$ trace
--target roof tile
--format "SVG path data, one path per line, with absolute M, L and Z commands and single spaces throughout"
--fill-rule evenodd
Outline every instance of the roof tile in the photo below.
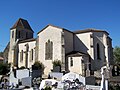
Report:
M 13 27 L 9 29 L 19 28 L 17 27 L 30 30 L 33 32 L 34 32 L 30 26 L 27 20 L 20 18 L 16 21 L 16 23 L 12 26 Z

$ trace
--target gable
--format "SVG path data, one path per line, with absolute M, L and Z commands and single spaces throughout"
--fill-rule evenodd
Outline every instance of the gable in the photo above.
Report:
M 48 25 L 38 32 L 37 34 L 41 33 L 43 31 L 49 27 L 50 27 L 63 30 L 67 31 L 71 33 L 74 33 L 70 31 L 64 28 L 63 28 L 49 24 Z

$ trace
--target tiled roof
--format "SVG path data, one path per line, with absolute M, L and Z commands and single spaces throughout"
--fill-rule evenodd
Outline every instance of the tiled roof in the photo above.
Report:
M 71 33 L 73 33 L 73 32 L 68 30 L 64 28 L 59 27 L 51 24 L 49 24 L 37 33 L 38 34 L 44 30 L 49 26 L 50 26 L 61 29 L 67 31 Z
M 104 32 L 108 34 L 109 36 L 109 33 L 103 30 L 98 30 L 94 29 L 90 28 L 92 29 L 79 30 L 73 32 L 76 34 L 89 32 Z
M 30 30 L 33 32 L 34 32 L 30 26 L 27 20 L 21 18 L 20 17 L 12 27 L 11 29 L 17 28 L 17 27 Z
M 82 52 L 77 51 L 73 51 L 65 55 L 70 56 L 79 56 L 88 55 L 89 57 L 89 55 Z
M 21 43 L 22 43 L 34 41 L 37 39 L 33 38 L 30 38 L 32 39 L 28 39 L 20 41 L 18 42 Z
M 84 30 L 80 30 L 74 31 L 73 32 L 64 28 L 63 28 L 49 24 L 37 33 L 38 34 L 48 27 L 49 26 L 55 27 L 61 29 L 62 29 L 69 32 L 76 34 L 82 33 L 93 32 L 103 32 L 109 35 L 109 33 L 107 31 L 101 30 L 90 28 Z

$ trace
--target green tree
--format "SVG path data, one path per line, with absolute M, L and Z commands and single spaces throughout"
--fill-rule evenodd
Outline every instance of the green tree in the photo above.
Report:
M 118 46 L 116 46 L 113 50 L 113 52 L 115 63 L 118 63 L 116 64 L 120 63 L 120 47 Z
M 61 64 L 62 64 L 60 60 L 55 60 L 52 62 L 53 66 L 53 72 L 61 72 Z
M 3 57 L 3 52 L 0 52 L 0 56 Z
M 10 70 L 10 65 L 6 63 L 0 63 L 0 75 L 6 75 Z

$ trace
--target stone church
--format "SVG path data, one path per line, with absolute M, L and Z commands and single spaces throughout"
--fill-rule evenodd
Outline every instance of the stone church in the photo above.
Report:
M 10 29 L 10 40 L 9 45 L 6 46 L 9 47 L 8 54 L 8 63 L 12 63 L 12 65 L 19 68 L 23 66 L 27 68 L 31 68 L 35 61 L 39 61 L 43 63 L 45 67 L 44 72 L 45 76 L 46 75 L 53 70 L 53 66 L 52 62 L 55 60 L 60 60 L 62 64 L 61 65 L 61 73 L 62 71 L 69 72 L 74 72 L 84 76 L 88 76 L 93 75 L 95 74 L 93 73 L 101 69 L 101 67 L 105 66 L 109 67 L 113 60 L 112 57 L 112 40 L 109 36 L 109 34 L 107 31 L 94 29 L 89 29 L 73 31 L 67 30 L 67 29 L 52 25 L 48 25 L 38 32 L 36 38 L 33 38 L 34 31 L 33 31 L 28 22 L 28 21 L 21 18 L 19 18 L 14 25 Z

